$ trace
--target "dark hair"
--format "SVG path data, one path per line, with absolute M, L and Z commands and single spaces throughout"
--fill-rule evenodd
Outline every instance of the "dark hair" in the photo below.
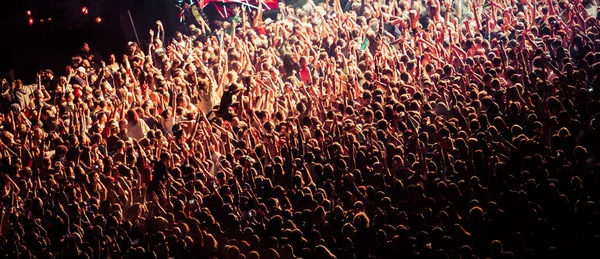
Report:
M 137 113 L 133 110 L 128 110 L 125 117 L 126 117 L 126 119 L 130 124 L 134 126 L 138 124 L 139 120 L 139 117 Z

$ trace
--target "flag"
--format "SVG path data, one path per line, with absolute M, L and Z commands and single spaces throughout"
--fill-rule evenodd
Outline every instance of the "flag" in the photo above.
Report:
M 204 8 L 209 4 L 210 0 L 198 0 L 197 3 L 198 6 L 203 9 Z
M 198 6 L 196 5 L 195 5 L 191 7 L 191 11 L 196 20 L 199 22 L 203 20 L 203 18 L 201 14 Z
M 365 38 L 361 46 L 361 50 L 364 51 L 368 48 L 370 42 L 369 42 L 368 38 L 365 37 Z
M 227 10 L 229 4 L 246 4 L 252 6 L 257 6 L 262 3 L 264 10 L 269 10 L 278 8 L 278 0 L 242 0 L 244 1 L 238 0 L 199 0 L 197 5 L 202 8 L 206 7 L 209 3 L 213 3 L 215 8 L 220 15 L 224 18 L 228 17 L 232 13 L 231 10 Z

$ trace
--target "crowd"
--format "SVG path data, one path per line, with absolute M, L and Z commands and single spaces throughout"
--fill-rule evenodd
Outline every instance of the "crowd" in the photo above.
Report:
M 597 258 L 600 241 L 600 123 L 600 44 L 597 0 L 405 0 L 401 1 L 333 0 L 317 3 L 310 1 L 296 8 L 281 4 L 278 19 L 262 19 L 263 8 L 234 7 L 228 20 L 214 22 L 186 19 L 187 27 L 167 43 L 161 22 L 150 33 L 152 41 L 148 47 L 129 42 L 129 53 L 104 59 L 85 44 L 62 75 L 45 69 L 31 86 L 19 80 L 2 80 L 0 127 L 1 214 L 0 258 L 271 258 L 438 258 L 443 259 Z

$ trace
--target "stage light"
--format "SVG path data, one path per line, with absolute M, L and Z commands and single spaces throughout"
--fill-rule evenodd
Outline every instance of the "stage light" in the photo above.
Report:
M 29 25 L 33 25 L 34 23 L 34 22 L 33 18 L 29 18 Z
M 40 23 L 44 24 L 43 23 L 46 21 L 44 19 L 40 19 Z
M 27 10 L 27 12 L 26 12 L 28 16 L 31 16 L 31 10 Z
M 48 18 L 47 20 L 48 22 L 52 22 L 52 18 Z
M 90 12 L 88 12 L 88 8 L 85 6 L 83 6 L 81 10 L 84 15 L 86 15 Z
M 101 23 L 102 22 L 102 18 L 101 17 L 97 17 L 95 20 L 96 23 Z

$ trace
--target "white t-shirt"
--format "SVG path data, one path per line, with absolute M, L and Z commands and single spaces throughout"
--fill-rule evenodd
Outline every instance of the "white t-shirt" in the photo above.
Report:
M 164 133 L 171 133 L 174 123 L 175 125 L 175 120 L 172 116 L 166 119 L 165 119 L 161 117 L 161 124 L 165 131 Z
M 201 105 L 198 105 L 204 113 L 205 115 L 209 113 L 213 108 L 214 106 L 219 104 L 220 103 L 220 99 L 217 93 L 216 92 L 216 85 L 212 84 L 211 85 L 210 89 L 201 92 L 199 96 L 200 96 Z
M 150 129 L 144 120 L 140 119 L 136 125 L 132 125 L 131 123 L 128 123 L 127 127 L 128 131 L 128 137 L 130 137 L 134 139 L 139 140 L 145 137 L 146 137 L 147 133 Z

